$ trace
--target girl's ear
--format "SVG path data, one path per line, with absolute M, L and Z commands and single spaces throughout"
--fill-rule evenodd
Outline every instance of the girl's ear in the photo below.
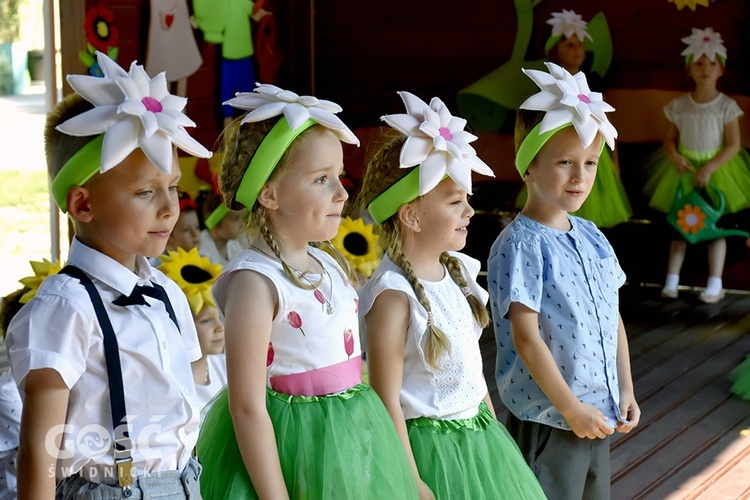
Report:
M 279 206 L 277 192 L 277 183 L 273 182 L 267 182 L 263 187 L 261 191 L 258 196 L 258 201 L 260 205 L 269 210 L 278 210 Z
M 94 212 L 90 202 L 89 193 L 87 188 L 80 186 L 75 186 L 67 193 L 66 200 L 68 212 L 75 220 L 85 223 L 90 222 L 94 216 Z
M 413 203 L 409 203 L 401 206 L 398 210 L 396 215 L 401 225 L 415 233 L 421 231 L 421 226 L 419 222 L 419 218 Z

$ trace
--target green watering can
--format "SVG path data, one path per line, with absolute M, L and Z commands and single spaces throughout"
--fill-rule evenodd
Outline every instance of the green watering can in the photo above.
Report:
M 710 241 L 732 236 L 750 237 L 750 233 L 736 229 L 726 229 L 718 228 L 716 224 L 724 212 L 725 200 L 720 190 L 712 188 L 719 207 L 714 206 L 707 196 L 703 196 L 699 190 L 694 190 L 684 196 L 681 183 L 677 189 L 674 203 L 667 216 L 668 222 L 690 243 L 696 243 L 702 241 Z

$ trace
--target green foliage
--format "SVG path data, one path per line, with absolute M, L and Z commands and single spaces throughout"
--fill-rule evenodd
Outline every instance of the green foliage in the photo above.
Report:
M 20 33 L 20 18 L 19 9 L 22 0 L 0 0 L 0 43 L 10 43 L 19 41 Z

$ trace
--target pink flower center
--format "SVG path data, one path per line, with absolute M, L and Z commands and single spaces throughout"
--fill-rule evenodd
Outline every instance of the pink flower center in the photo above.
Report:
M 588 104 L 591 102 L 589 98 L 584 94 L 578 94 L 578 96 L 579 100 L 587 104 Z
M 439 134 L 445 139 L 449 141 L 452 140 L 452 134 L 449 129 L 445 127 L 441 127 L 439 130 Z
M 161 112 L 163 108 L 159 101 L 151 97 L 147 96 L 142 99 L 142 102 L 148 111 L 155 113 Z
M 710 41 L 710 37 L 706 36 L 704 36 L 703 40 L 704 42 L 708 42 Z

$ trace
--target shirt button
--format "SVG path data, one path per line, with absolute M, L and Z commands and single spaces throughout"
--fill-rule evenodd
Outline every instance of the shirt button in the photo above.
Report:
M 166 350 L 167 348 L 167 344 L 166 342 L 162 342 L 161 345 L 163 350 Z

